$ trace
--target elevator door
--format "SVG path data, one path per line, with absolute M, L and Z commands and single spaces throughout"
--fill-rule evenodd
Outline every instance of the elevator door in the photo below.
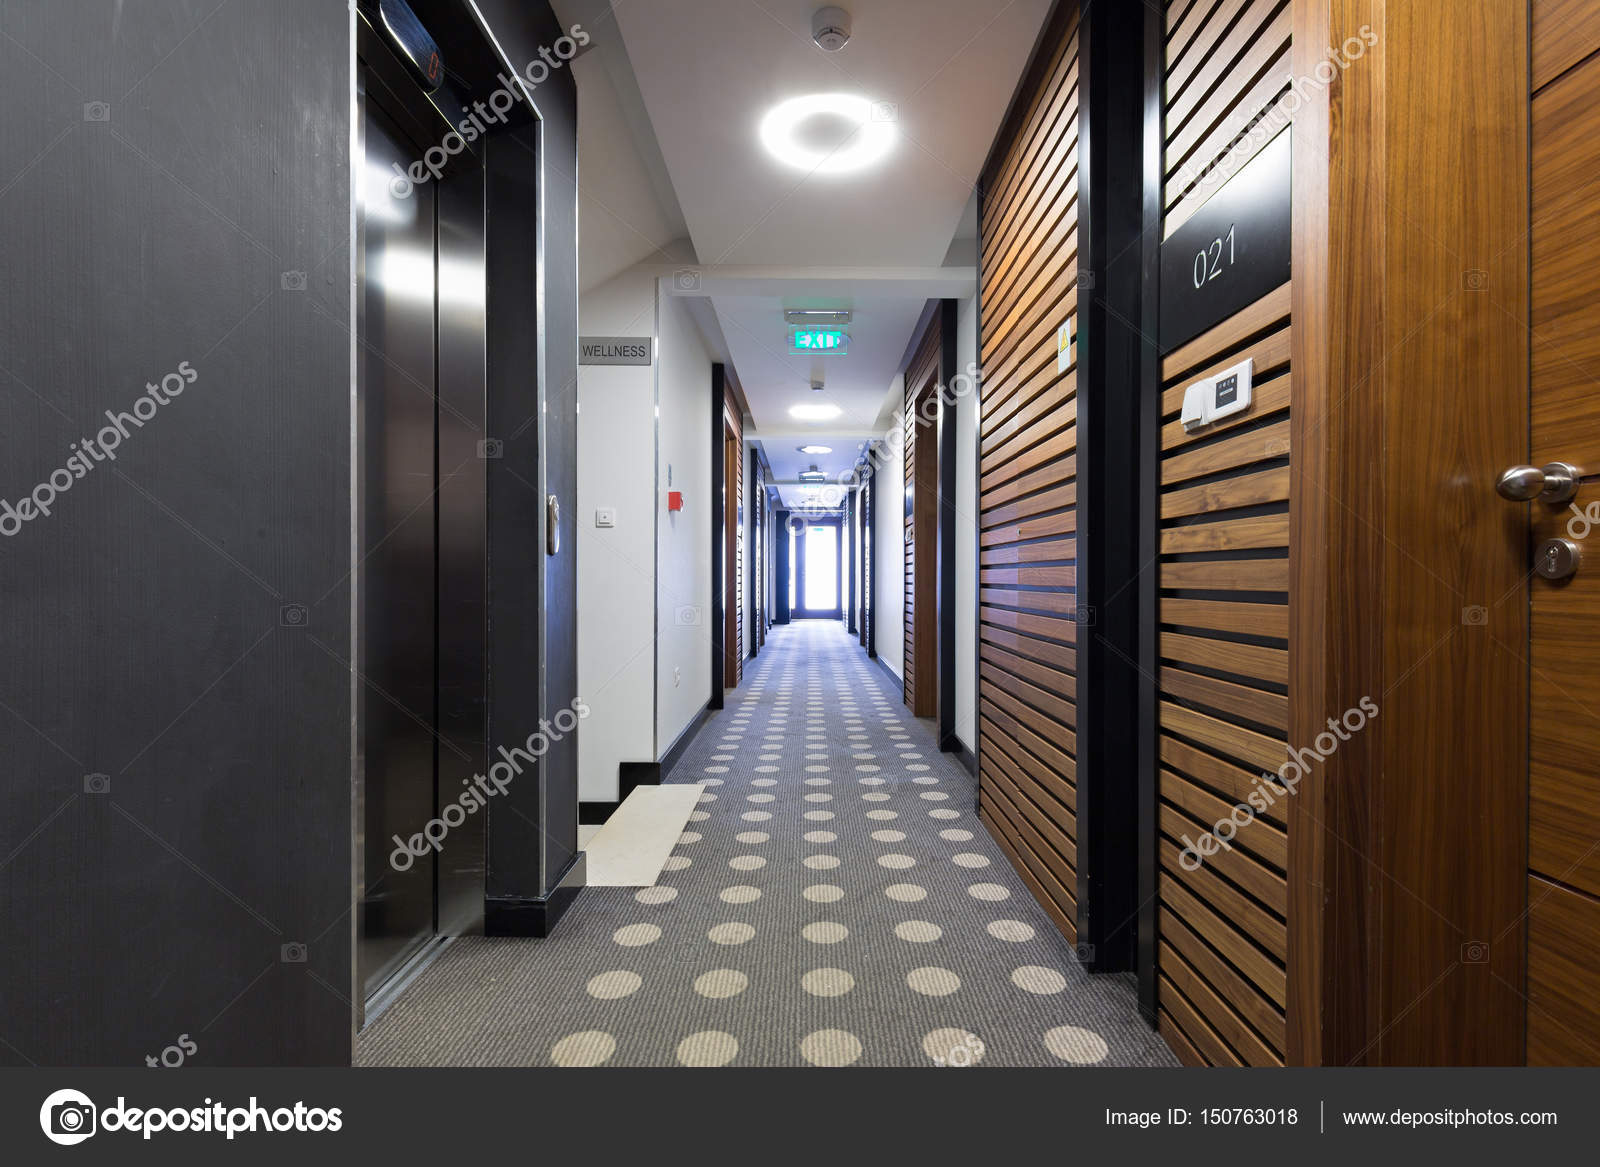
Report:
M 360 435 L 356 546 L 360 586 L 358 715 L 363 755 L 361 825 L 363 832 L 358 961 L 363 992 L 368 997 L 433 940 L 435 933 L 435 853 L 412 854 L 395 843 L 419 833 L 435 814 L 436 532 L 435 495 L 436 392 L 435 187 L 419 183 L 402 199 L 391 189 L 388 177 L 419 155 L 410 140 L 370 97 L 363 103 L 364 161 L 358 265 L 358 431 Z

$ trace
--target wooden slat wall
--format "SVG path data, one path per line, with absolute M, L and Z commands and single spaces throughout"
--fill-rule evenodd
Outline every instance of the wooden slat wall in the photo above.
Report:
M 1056 329 L 1077 313 L 1078 28 L 1069 13 L 1040 49 L 1041 66 L 1031 90 L 1020 95 L 1017 127 L 983 179 L 981 226 L 981 366 L 984 371 L 979 467 L 979 741 L 980 815 L 1025 882 L 1069 940 L 1077 941 L 1076 781 L 1076 442 L 1077 362 L 1058 372 Z
M 1287 284 L 1165 357 L 1162 365 L 1159 824 L 1159 1028 L 1183 1061 L 1225 1065 L 1282 1065 L 1286 1046 L 1288 816 L 1284 796 L 1193 872 L 1183 866 L 1184 839 L 1198 840 L 1258 788 L 1257 776 L 1276 771 L 1285 761 L 1289 715 L 1288 596 L 1291 289 Z M 1166 236 L 1176 229 L 1256 151 L 1241 150 L 1219 163 L 1252 121 L 1281 106 L 1287 85 L 1293 0 L 1173 0 L 1168 5 L 1164 111 Z M 1178 421 L 1186 385 L 1250 356 L 1255 358 L 1251 409 L 1189 437 Z M 1217 178 L 1197 182 L 1209 168 Z
M 938 446 L 936 428 L 921 421 L 923 405 L 937 393 L 940 347 L 939 315 L 935 312 L 905 373 L 905 535 L 903 675 L 905 704 L 920 718 L 937 715 L 937 614 L 936 579 Z
M 745 510 L 744 502 L 745 462 L 742 438 L 742 412 L 737 403 L 740 395 L 729 392 L 724 409 L 725 441 L 732 445 L 732 453 L 724 449 L 725 466 L 732 466 L 731 481 L 725 483 L 726 509 L 724 644 L 724 687 L 735 688 L 741 683 L 745 642 L 743 607 L 744 602 Z M 731 369 L 727 375 L 732 383 Z

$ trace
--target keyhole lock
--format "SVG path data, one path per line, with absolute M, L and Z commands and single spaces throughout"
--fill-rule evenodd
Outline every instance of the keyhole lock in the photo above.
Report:
M 1540 544 L 1535 557 L 1535 569 L 1540 576 L 1549 580 L 1563 580 L 1572 577 L 1577 571 L 1581 562 L 1581 551 L 1579 545 L 1571 540 L 1562 538 L 1550 538 Z

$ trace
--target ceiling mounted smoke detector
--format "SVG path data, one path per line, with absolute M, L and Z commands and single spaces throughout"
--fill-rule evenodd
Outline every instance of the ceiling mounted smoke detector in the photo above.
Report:
M 851 18 L 849 13 L 840 7 L 828 6 L 817 10 L 812 19 L 812 33 L 814 42 L 826 52 L 836 52 L 843 48 L 850 38 L 851 32 Z

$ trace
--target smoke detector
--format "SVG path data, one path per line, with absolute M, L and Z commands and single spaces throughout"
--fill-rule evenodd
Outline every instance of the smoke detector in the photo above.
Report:
M 851 18 L 849 13 L 840 7 L 828 6 L 817 10 L 813 17 L 812 24 L 813 41 L 825 52 L 836 52 L 843 48 L 850 39 L 851 31 Z

